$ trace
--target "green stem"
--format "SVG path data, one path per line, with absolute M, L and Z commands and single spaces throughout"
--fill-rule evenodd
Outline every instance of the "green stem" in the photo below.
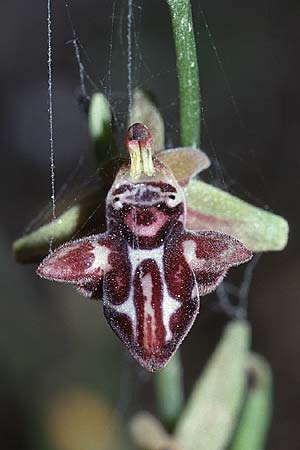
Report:
M 200 140 L 200 104 L 201 100 L 200 95 L 199 77 L 197 57 L 194 33 L 193 27 L 191 6 L 189 0 L 166 0 L 169 7 L 172 20 L 173 31 L 175 43 L 179 86 L 180 108 L 181 140 L 182 146 L 199 146 Z
M 181 412 L 183 404 L 183 393 L 182 372 L 182 368 L 179 349 L 165 368 L 155 375 L 155 386 L 157 399 L 157 403 L 161 419 L 163 423 L 169 430 L 173 429 Z

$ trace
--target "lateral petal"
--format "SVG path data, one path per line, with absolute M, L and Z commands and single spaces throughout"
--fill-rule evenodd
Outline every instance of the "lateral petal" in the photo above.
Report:
M 96 235 L 67 243 L 58 248 L 42 261 L 37 270 L 37 274 L 42 277 L 52 280 L 72 283 L 77 284 L 85 284 L 97 280 L 101 280 L 104 272 L 109 266 L 108 258 L 111 251 L 111 246 L 108 238 L 104 235 Z
M 187 147 L 178 148 L 165 150 L 161 152 L 157 153 L 157 157 L 172 170 L 173 173 L 178 182 L 182 186 L 186 186 L 191 178 L 200 172 L 204 170 L 210 166 L 210 161 L 206 154 L 202 151 L 198 149 Z

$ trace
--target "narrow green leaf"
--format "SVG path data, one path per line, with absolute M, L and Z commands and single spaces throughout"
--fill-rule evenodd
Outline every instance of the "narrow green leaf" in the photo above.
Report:
M 249 388 L 248 393 L 239 424 L 229 450 L 261 450 L 264 448 L 266 437 L 270 423 L 272 410 L 272 377 L 270 368 L 267 362 L 259 355 L 251 354 L 248 359 L 247 366 L 249 377 Z
M 196 383 L 187 405 L 182 414 L 178 423 L 175 434 L 175 439 L 182 445 L 185 450 L 224 450 L 232 435 L 240 410 L 246 387 L 245 364 L 247 359 L 250 336 L 249 324 L 243 321 L 232 321 L 226 328 L 222 338 L 199 379 Z
M 169 7 L 172 20 L 173 32 L 175 44 L 178 75 L 179 87 L 180 109 L 181 139 L 181 145 L 188 146 L 199 147 L 200 141 L 200 103 L 201 103 L 199 82 L 198 65 L 193 25 L 191 6 L 189 0 L 167 0 Z
M 128 121 L 128 126 L 129 126 L 135 123 L 142 123 L 146 125 L 150 130 L 152 134 L 153 139 L 153 143 L 152 152 L 154 153 L 160 150 L 164 149 L 165 143 L 164 123 L 160 113 L 154 102 L 151 97 L 148 93 L 140 89 L 136 89 L 134 92 L 132 109 L 129 116 Z
M 88 114 L 89 132 L 94 144 L 96 157 L 98 162 L 101 163 L 105 160 L 117 154 L 117 148 L 113 137 L 112 116 L 110 106 L 104 95 L 100 93 L 95 93 L 92 97 L 89 106 Z
M 240 240 L 250 249 L 255 252 L 274 250 L 281 250 L 286 246 L 288 237 L 288 223 L 284 218 L 249 204 L 232 195 L 199 180 L 192 180 L 185 189 L 187 204 L 187 228 L 194 230 L 204 229 L 221 231 L 236 237 Z

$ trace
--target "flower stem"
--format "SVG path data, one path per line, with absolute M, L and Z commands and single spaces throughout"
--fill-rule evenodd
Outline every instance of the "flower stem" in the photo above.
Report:
M 176 51 L 177 66 L 179 85 L 180 111 L 181 143 L 184 146 L 199 146 L 200 140 L 200 104 L 201 100 L 200 95 L 199 77 L 197 57 L 194 33 L 193 27 L 191 6 L 189 0 L 166 0 L 168 4 L 172 20 L 173 32 Z
M 181 412 L 183 404 L 183 399 L 182 366 L 180 356 L 180 351 L 178 350 L 165 368 L 155 375 L 155 387 L 157 400 L 157 404 L 159 411 L 161 421 L 170 432 L 174 427 Z

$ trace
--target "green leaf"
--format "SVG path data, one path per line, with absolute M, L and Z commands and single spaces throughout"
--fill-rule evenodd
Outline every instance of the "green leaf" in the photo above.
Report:
M 245 368 L 250 338 L 250 329 L 246 321 L 232 321 L 226 328 L 222 338 L 199 379 L 196 383 L 186 407 L 182 414 L 177 426 L 174 439 L 186 450 L 224 450 L 229 442 L 236 424 L 245 392 L 246 383 Z
M 89 132 L 94 144 L 96 157 L 98 162 L 101 163 L 114 155 L 118 153 L 116 145 L 113 137 L 112 118 L 110 106 L 104 95 L 100 93 L 95 93 L 92 97 L 89 106 L 88 112 Z
M 230 194 L 208 184 L 198 180 L 192 180 L 185 189 L 185 193 L 187 202 L 187 228 L 193 230 L 217 230 L 231 235 L 239 239 L 251 250 L 255 252 L 274 250 L 281 250 L 286 246 L 288 237 L 288 223 L 284 218 L 249 204 Z
M 153 141 L 152 154 L 164 148 L 165 141 L 164 124 L 163 120 L 159 111 L 151 97 L 147 92 L 137 88 L 134 92 L 132 109 L 129 116 L 128 121 L 128 126 L 129 126 L 135 123 L 142 123 L 146 125 L 150 130 L 152 135 Z
M 259 355 L 252 354 L 248 357 L 247 367 L 249 375 L 249 387 L 245 405 L 242 412 L 241 418 L 232 443 L 229 450 L 261 450 L 264 448 L 267 432 L 270 424 L 272 408 L 272 377 L 270 368 L 267 362 Z

